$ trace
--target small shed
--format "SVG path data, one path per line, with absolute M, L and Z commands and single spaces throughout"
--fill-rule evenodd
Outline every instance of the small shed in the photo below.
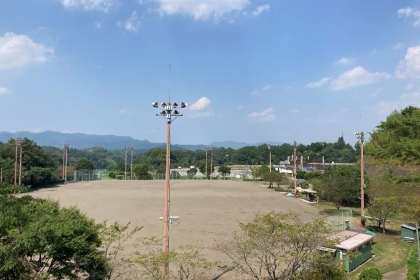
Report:
M 404 241 L 412 242 L 417 241 L 416 227 L 417 226 L 408 224 L 404 224 L 402 225 L 401 226 L 401 239 Z
M 335 259 L 344 262 L 345 269 L 347 273 L 352 271 L 364 263 L 372 257 L 372 250 L 371 243 L 374 238 L 374 236 L 355 230 L 344 230 L 333 235 L 328 238 L 331 240 L 337 240 L 339 243 L 334 246 L 336 250 L 334 254 Z

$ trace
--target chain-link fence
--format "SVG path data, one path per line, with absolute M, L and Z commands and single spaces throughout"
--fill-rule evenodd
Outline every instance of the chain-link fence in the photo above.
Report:
M 73 173 L 73 180 L 74 182 L 83 181 L 104 180 L 109 179 L 109 173 L 107 169 L 96 169 L 92 170 L 75 170 Z
M 345 210 L 347 211 L 342 211 L 335 214 L 333 214 L 329 216 L 321 218 L 330 229 L 331 230 L 331 234 L 334 234 L 348 229 L 352 229 L 353 227 L 353 211 L 351 210 Z

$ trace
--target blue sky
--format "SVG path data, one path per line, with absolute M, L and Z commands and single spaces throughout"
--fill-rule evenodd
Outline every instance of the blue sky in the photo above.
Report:
M 347 143 L 355 144 L 355 131 L 370 132 L 394 110 L 400 110 L 410 105 L 420 107 L 420 1 L 346 0 L 142 0 L 15 0 L 0 2 L 0 131 L 28 131 L 37 132 L 49 130 L 73 133 L 130 136 L 155 142 L 165 142 L 165 121 L 150 103 L 169 101 L 185 102 L 189 105 L 173 123 L 171 132 L 172 144 L 209 144 L 215 141 L 234 141 L 250 143 L 271 141 L 308 144 L 321 141 L 334 142 L 342 135 Z

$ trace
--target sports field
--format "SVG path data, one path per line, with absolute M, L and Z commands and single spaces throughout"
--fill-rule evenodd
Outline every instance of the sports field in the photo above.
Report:
M 305 202 L 267 188 L 258 183 L 238 181 L 171 180 L 171 216 L 181 216 L 180 224 L 171 224 L 170 229 L 170 248 L 175 249 L 181 246 L 192 245 L 210 260 L 226 260 L 222 253 L 213 249 L 214 245 L 223 240 L 232 237 L 234 231 L 238 229 L 239 222 L 246 222 L 252 220 L 256 212 L 265 213 L 272 211 L 293 212 L 298 214 L 304 222 L 321 216 L 316 208 Z M 60 201 L 61 206 L 68 206 L 75 205 L 89 216 L 99 222 L 106 220 L 110 222 L 117 221 L 143 227 L 136 237 L 156 236 L 160 238 L 163 234 L 163 222 L 158 218 L 164 215 L 164 188 L 165 184 L 164 180 L 144 181 L 132 181 L 111 180 L 107 181 L 95 181 L 72 183 L 51 188 L 42 189 L 31 192 L 34 197 L 47 198 Z M 227 274 L 217 279 L 233 279 Z M 127 244 L 131 249 L 133 244 Z

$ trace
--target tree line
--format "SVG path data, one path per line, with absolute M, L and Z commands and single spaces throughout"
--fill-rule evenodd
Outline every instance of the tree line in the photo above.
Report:
M 270 150 L 266 144 L 257 146 L 248 146 L 235 150 L 231 148 L 213 148 L 209 150 L 198 150 L 194 151 L 181 149 L 171 149 L 171 168 L 188 168 L 192 166 L 204 174 L 206 165 L 209 174 L 211 167 L 219 166 L 244 165 L 250 166 L 257 165 L 269 165 L 270 151 L 273 165 L 292 157 L 294 150 L 293 144 L 271 145 Z M 145 152 L 118 150 L 111 151 L 100 147 L 94 147 L 86 149 L 76 149 L 69 147 L 67 154 L 68 172 L 72 174 L 72 170 L 91 169 L 107 169 L 115 174 L 124 174 L 125 170 L 130 170 L 133 163 L 133 171 L 137 177 L 142 178 L 151 172 L 165 173 L 166 157 L 166 151 L 162 148 L 155 148 Z M 63 149 L 48 146 L 40 147 L 32 140 L 25 138 L 21 146 L 22 154 L 22 184 L 39 187 L 58 182 L 62 179 L 63 155 Z M 357 144 L 353 147 L 345 142 L 343 137 L 339 137 L 336 143 L 317 142 L 306 145 L 300 144 L 296 146 L 297 158 L 303 157 L 305 161 L 316 162 L 322 162 L 323 157 L 325 162 L 356 162 L 358 158 L 358 148 Z M 5 143 L 0 142 L 0 158 L 1 182 L 14 183 L 15 170 L 20 168 L 20 164 L 15 168 L 16 157 L 20 163 L 20 146 L 17 150 L 17 139 L 11 139 Z

